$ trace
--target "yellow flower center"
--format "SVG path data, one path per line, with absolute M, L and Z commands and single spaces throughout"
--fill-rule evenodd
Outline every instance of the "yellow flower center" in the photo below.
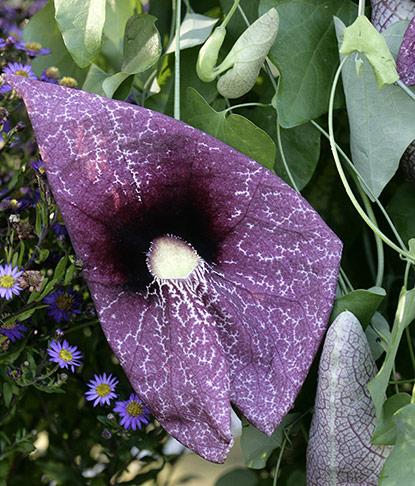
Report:
M 2 329 L 5 329 L 10 330 L 15 328 L 16 324 L 16 322 L 12 322 L 7 324 L 5 323 L 4 322 L 1 326 Z
M 39 52 L 41 48 L 42 47 L 40 43 L 34 42 L 27 42 L 25 45 L 26 49 L 30 50 L 33 52 Z
M 135 401 L 130 401 L 126 408 L 128 414 L 133 417 L 138 417 L 142 415 L 143 413 L 143 408 L 141 404 L 139 402 Z
M 13 209 L 17 209 L 19 206 L 19 201 L 15 199 L 10 199 L 9 202 L 10 208 Z
M 13 74 L 25 77 L 28 77 L 28 73 L 26 71 L 22 70 L 18 70 L 13 73 Z
M 59 295 L 56 299 L 55 303 L 59 310 L 63 311 L 67 311 L 71 309 L 73 305 L 74 300 L 72 296 L 68 294 L 62 294 L 64 295 Z
M 102 397 L 103 397 L 109 394 L 110 392 L 110 387 L 108 384 L 102 383 L 96 387 L 96 391 L 99 396 Z
M 8 289 L 12 288 L 15 281 L 12 276 L 8 275 L 7 275 L 0 277 L 0 286 L 4 288 Z
M 63 349 L 59 352 L 59 358 L 66 362 L 68 362 L 72 360 L 73 358 L 72 354 L 67 350 Z

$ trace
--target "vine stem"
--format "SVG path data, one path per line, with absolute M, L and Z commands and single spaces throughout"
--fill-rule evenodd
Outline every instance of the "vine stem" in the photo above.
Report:
M 334 137 L 333 123 L 334 97 L 340 74 L 343 67 L 349 56 L 345 56 L 341 62 L 336 72 L 331 91 L 330 96 L 328 118 L 330 142 L 332 152 L 339 175 L 348 196 L 359 215 L 372 230 L 376 234 L 389 246 L 409 261 L 415 264 L 415 260 L 413 255 L 399 247 L 386 236 L 379 229 L 371 220 L 364 211 L 357 200 L 348 182 L 340 161 Z
M 412 100 L 413 101 L 415 101 L 415 95 L 400 79 L 399 81 L 398 79 L 397 84 Z
M 256 102 L 251 102 L 247 103 L 244 103 L 230 106 L 224 110 L 222 111 L 225 113 L 226 113 L 234 109 L 242 108 L 252 106 L 266 107 L 270 107 L 272 105 Z
M 406 249 L 406 247 L 394 225 L 388 214 L 383 206 L 377 197 L 373 193 L 373 192 L 367 184 L 349 158 L 336 142 L 336 147 L 338 151 L 342 156 L 349 168 L 356 176 L 360 184 L 364 186 L 365 189 L 370 195 L 378 206 L 389 225 L 396 238 L 398 242 L 402 248 Z M 313 120 L 309 121 L 330 141 L 330 135 L 317 123 Z
M 358 16 L 363 16 L 365 12 L 365 0 L 359 0 L 358 11 Z
M 181 15 L 181 0 L 176 0 L 176 35 L 175 58 L 175 74 L 174 97 L 174 117 L 176 120 L 180 120 L 180 37 Z

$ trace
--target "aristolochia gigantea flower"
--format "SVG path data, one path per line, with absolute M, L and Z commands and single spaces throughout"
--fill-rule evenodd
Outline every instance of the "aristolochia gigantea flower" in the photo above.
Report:
M 18 279 L 23 272 L 24 271 L 19 271 L 17 266 L 13 267 L 10 263 L 4 266 L 4 267 L 0 265 L 0 297 L 9 300 L 13 297 L 13 294 L 18 295 L 22 289 L 18 283 Z
M 95 374 L 93 379 L 88 384 L 89 390 L 85 393 L 86 397 L 86 400 L 90 401 L 95 400 L 93 406 L 100 405 L 109 405 L 111 399 L 117 397 L 115 390 L 118 380 L 110 374 L 107 376 L 105 372 L 103 375 L 99 375 Z
M 231 401 L 256 428 L 268 434 L 272 433 L 292 406 L 317 350 L 331 312 L 341 251 L 341 242 L 303 198 L 267 169 L 216 139 L 185 124 L 153 111 L 79 91 L 6 74 L 6 79 L 24 99 L 33 125 L 50 185 L 61 212 L 95 304 L 103 330 L 138 396 L 167 431 L 185 445 L 211 461 L 223 462 L 232 443 L 231 424 Z
M 75 370 L 74 366 L 81 366 L 80 358 L 82 358 L 82 354 L 78 351 L 77 346 L 70 346 L 67 340 L 63 340 L 63 343 L 53 341 L 48 345 L 50 346 L 47 351 L 50 356 L 49 361 L 58 363 L 60 368 L 64 368 L 69 369 L 69 367 L 73 373 Z
M 141 424 L 149 424 L 149 411 L 145 405 L 136 394 L 132 393 L 127 401 L 117 401 L 115 407 L 113 411 L 119 413 L 122 418 L 120 423 L 124 428 L 126 430 L 132 429 L 134 432 L 137 428 L 141 430 Z

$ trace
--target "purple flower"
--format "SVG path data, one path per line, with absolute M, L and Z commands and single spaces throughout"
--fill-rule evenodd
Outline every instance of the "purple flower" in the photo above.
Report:
M 38 160 L 32 161 L 30 162 L 31 167 L 38 175 L 42 176 L 44 175 L 45 169 L 43 161 L 40 159 L 36 159 Z
M 3 70 L 3 74 L 10 73 L 8 74 L 13 74 L 28 78 L 33 80 L 37 80 L 37 76 L 32 70 L 31 65 L 24 65 L 20 63 L 14 62 L 8 64 Z M 5 84 L 0 87 L 0 93 L 4 93 L 8 92 L 12 90 L 11 85 Z
M 15 368 L 8 369 L 7 372 L 8 376 L 14 381 L 18 380 L 21 377 L 22 373 L 20 368 L 18 367 L 13 367 Z
M 13 47 L 18 42 L 15 36 L 9 36 L 6 38 L 0 38 L 0 49 Z
M 29 57 L 33 58 L 38 56 L 50 54 L 51 50 L 46 48 L 42 48 L 41 44 L 40 44 L 36 42 L 27 42 L 19 41 L 15 44 L 15 48 L 19 50 L 25 51 L 28 55 Z
M 68 322 L 70 318 L 70 314 L 81 314 L 81 312 L 78 308 L 80 304 L 80 298 L 78 294 L 72 289 L 65 291 L 63 289 L 59 289 L 44 298 L 44 302 L 49 305 L 48 315 L 52 317 L 57 324 L 62 320 Z
M 26 327 L 19 324 L 18 324 L 16 320 L 15 322 L 9 323 L 8 324 L 4 323 L 0 324 L 0 333 L 4 335 L 8 338 L 13 342 L 17 339 L 21 339 L 25 335 L 21 333 L 27 331 Z
M 42 72 L 41 77 L 41 81 L 54 84 L 59 84 L 59 79 L 58 81 L 59 76 L 59 72 L 58 68 L 54 67 L 49 67 Z
M 146 425 L 149 423 L 149 416 L 150 412 L 145 405 L 136 394 L 132 393 L 127 401 L 117 401 L 115 407 L 112 411 L 119 413 L 122 418 L 120 423 L 124 428 L 126 430 L 132 429 L 134 432 L 137 428 L 141 430 L 141 425 L 142 423 Z
M 171 435 L 210 461 L 223 462 L 232 443 L 230 403 L 234 404 L 252 424 L 267 434 L 272 433 L 294 403 L 324 334 L 333 303 L 342 244 L 305 200 L 274 174 L 222 142 L 185 124 L 153 111 L 81 91 L 6 75 L 6 79 L 24 99 L 40 146 L 50 185 L 79 258 L 105 334 L 136 392 L 148 409 Z
M 0 297 L 9 300 L 13 297 L 13 294 L 18 295 L 22 289 L 18 282 L 18 277 L 24 272 L 19 270 L 17 266 L 13 267 L 10 263 L 4 266 L 0 265 Z
M 110 400 L 118 396 L 116 393 L 114 393 L 118 380 L 109 373 L 108 378 L 105 372 L 103 375 L 99 375 L 95 374 L 94 379 L 89 381 L 88 386 L 92 389 L 85 393 L 87 401 L 95 400 L 93 406 L 100 405 L 110 405 Z
M 75 370 L 74 366 L 81 366 L 80 360 L 83 356 L 78 350 L 77 346 L 70 346 L 67 340 L 63 340 L 63 343 L 51 341 L 47 350 L 48 354 L 52 357 L 48 359 L 50 361 L 58 363 L 60 368 L 64 368 L 69 369 L 69 367 L 73 373 Z

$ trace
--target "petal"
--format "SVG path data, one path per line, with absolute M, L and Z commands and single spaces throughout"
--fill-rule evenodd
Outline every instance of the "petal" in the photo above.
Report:
M 252 422 L 268 434 L 272 432 L 292 405 L 304 379 L 323 335 L 333 301 L 342 244 L 303 198 L 263 167 L 219 141 L 189 126 L 155 112 L 81 91 L 29 80 L 18 76 L 6 75 L 6 80 L 24 97 L 45 165 L 51 187 L 64 219 L 77 255 L 84 263 L 84 273 L 107 338 L 137 393 L 151 412 L 174 437 L 209 460 L 223 462 L 230 445 L 230 399 L 234 402 Z M 206 262 L 209 271 L 203 284 L 193 289 L 151 286 L 152 278 L 146 267 L 145 255 L 153 238 L 163 234 L 174 234 L 191 243 Z

